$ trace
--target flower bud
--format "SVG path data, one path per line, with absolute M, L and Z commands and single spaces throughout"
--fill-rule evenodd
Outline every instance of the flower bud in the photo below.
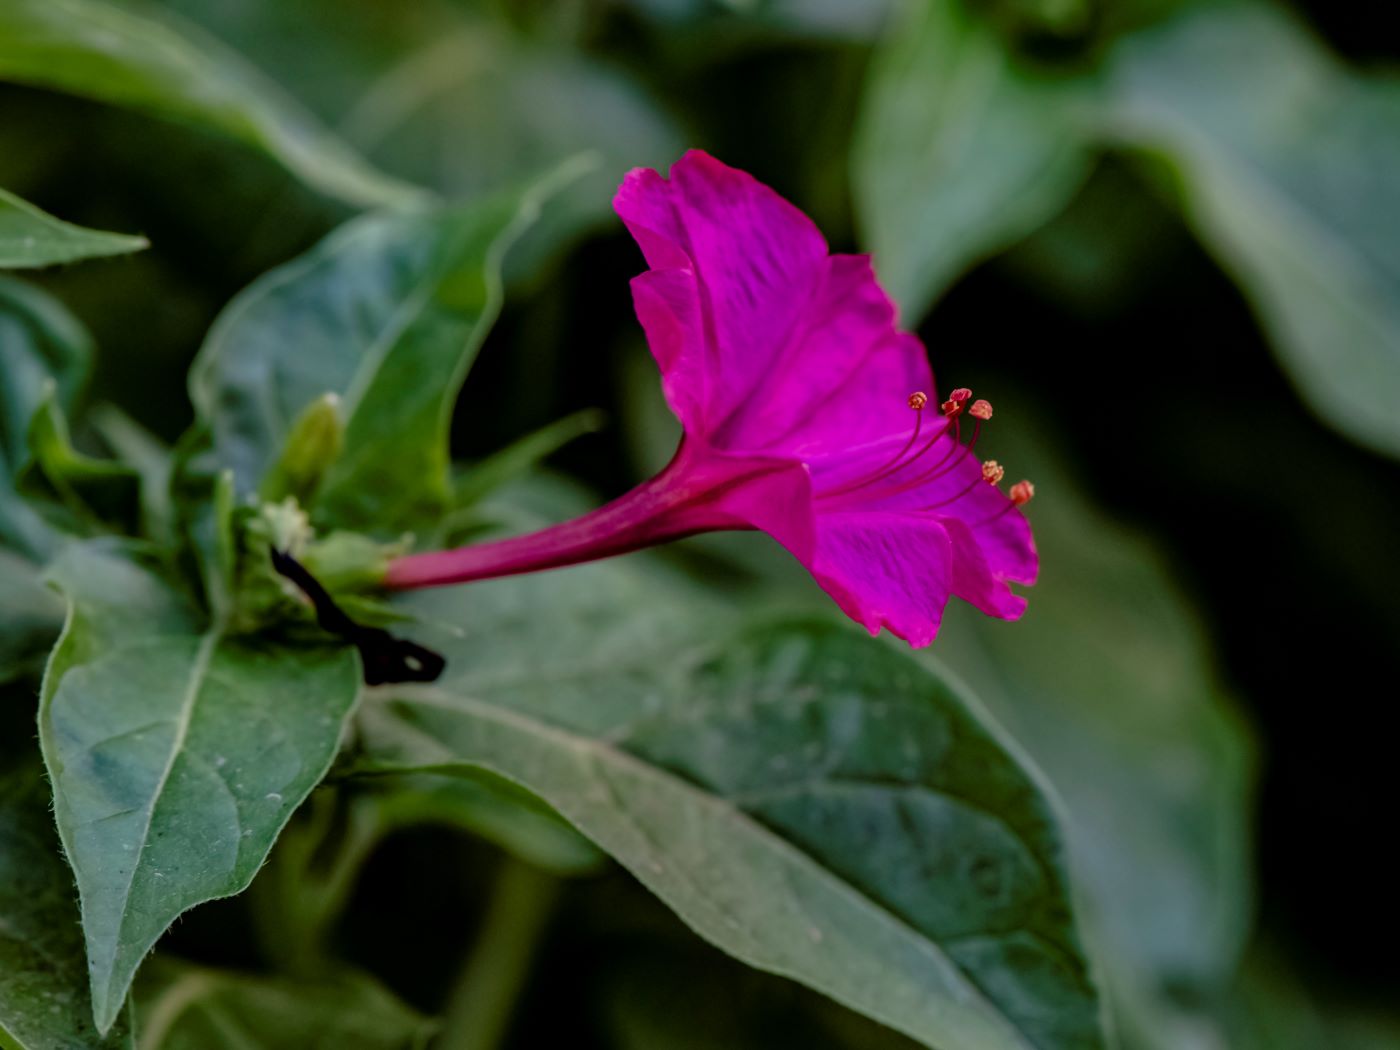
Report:
M 310 505 L 326 474 L 341 452 L 345 427 L 340 415 L 340 401 L 337 394 L 329 392 L 309 404 L 294 423 L 288 435 L 281 455 L 266 476 L 260 490 L 261 499 L 268 502 L 278 502 L 290 495 L 303 506 Z

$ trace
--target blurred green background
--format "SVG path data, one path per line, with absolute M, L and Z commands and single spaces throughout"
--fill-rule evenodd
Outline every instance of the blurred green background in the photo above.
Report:
M 579 408 L 604 408 L 610 425 L 556 454 L 550 464 L 607 497 L 665 461 L 674 439 L 626 290 L 642 260 L 609 211 L 611 191 L 630 166 L 665 166 L 693 145 L 754 173 L 813 215 L 836 251 L 865 251 L 929 347 L 942 389 L 965 384 L 998 406 L 987 450 L 1039 487 L 1032 511 L 1045 567 L 1022 624 L 989 623 L 960 607 L 931 653 L 966 677 L 1064 796 L 1084 912 L 1125 1043 L 1150 1047 L 1400 1046 L 1387 1006 L 1400 979 L 1393 869 L 1395 684 L 1400 671 L 1400 187 L 1400 82 L 1383 5 L 1145 0 L 498 0 L 169 0 L 154 11 L 238 53 L 391 175 L 461 198 L 532 176 L 584 149 L 599 156 L 598 170 L 572 188 L 509 258 L 506 308 L 467 384 L 453 436 L 460 456 L 477 457 Z M 30 84 L 0 86 L 0 186 L 73 223 L 148 236 L 148 252 L 25 276 L 69 306 L 99 346 L 90 400 L 112 401 L 168 441 L 190 422 L 185 372 L 216 312 L 255 277 L 307 248 L 352 212 L 292 178 L 270 157 L 210 131 L 48 90 L 5 64 L 4 9 L 29 0 L 0 0 L 0 77 Z M 618 873 L 568 884 L 510 1044 L 638 1047 L 865 1046 L 869 1031 L 813 996 L 725 961 Z M 364 870 L 343 936 L 347 952 L 415 1007 L 437 1010 L 463 944 L 484 920 L 479 901 L 492 848 L 413 821 Z M 714 537 L 679 545 L 672 560 L 761 602 L 807 603 L 813 586 L 761 537 Z M 199 909 L 177 928 L 172 947 L 196 960 L 252 966 L 262 961 L 238 901 Z

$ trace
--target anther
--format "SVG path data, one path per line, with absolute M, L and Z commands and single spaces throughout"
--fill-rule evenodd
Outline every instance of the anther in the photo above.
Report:
M 945 416 L 954 417 L 962 413 L 966 401 L 971 397 L 971 390 L 967 388 L 957 388 L 950 393 L 948 399 L 941 405 L 941 409 Z
M 1035 494 L 1035 486 L 1028 480 L 1023 480 L 1014 484 L 1009 491 L 1009 495 L 1013 504 L 1019 506 L 1029 502 Z
M 1003 467 L 996 460 L 987 460 L 982 465 L 982 479 L 991 485 L 998 485 L 1003 478 L 1005 472 Z
M 984 421 L 992 419 L 993 409 L 991 403 L 983 399 L 979 399 L 972 404 L 968 411 L 971 416 Z
M 923 409 L 929 400 L 927 396 L 922 390 L 911 394 L 908 399 L 908 404 L 910 408 L 917 411 Z

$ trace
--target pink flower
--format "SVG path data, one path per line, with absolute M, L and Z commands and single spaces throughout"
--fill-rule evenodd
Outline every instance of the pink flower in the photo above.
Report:
M 1030 530 L 1017 505 L 1029 498 L 1030 486 L 1013 487 L 1014 501 L 999 491 L 1000 466 L 980 463 L 961 439 L 965 418 L 974 420 L 974 434 L 991 415 L 991 405 L 958 389 L 939 410 L 925 349 L 915 335 L 897 330 L 896 313 L 865 256 L 831 255 L 820 232 L 802 212 L 747 174 L 693 150 L 672 166 L 669 180 L 649 169 L 628 174 L 613 203 L 651 266 L 631 282 L 635 308 L 661 372 L 664 394 L 685 429 L 675 457 L 661 473 L 618 499 L 582 517 L 522 537 L 397 559 L 387 572 L 388 587 L 412 588 L 489 578 L 589 561 L 709 530 L 762 529 L 791 551 L 848 615 L 875 633 L 883 626 L 918 647 L 932 642 L 951 593 L 992 615 L 1014 620 L 1026 607 L 1007 582 L 1033 583 L 1039 565 Z

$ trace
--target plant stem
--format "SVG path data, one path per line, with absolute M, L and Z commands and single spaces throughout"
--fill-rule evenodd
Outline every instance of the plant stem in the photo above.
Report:
M 506 1034 L 518 999 L 528 978 L 533 957 L 551 918 L 562 886 L 558 878 L 508 856 L 496 874 L 483 930 L 466 959 L 448 1000 L 442 1032 L 435 1046 L 440 1050 L 496 1050 Z

